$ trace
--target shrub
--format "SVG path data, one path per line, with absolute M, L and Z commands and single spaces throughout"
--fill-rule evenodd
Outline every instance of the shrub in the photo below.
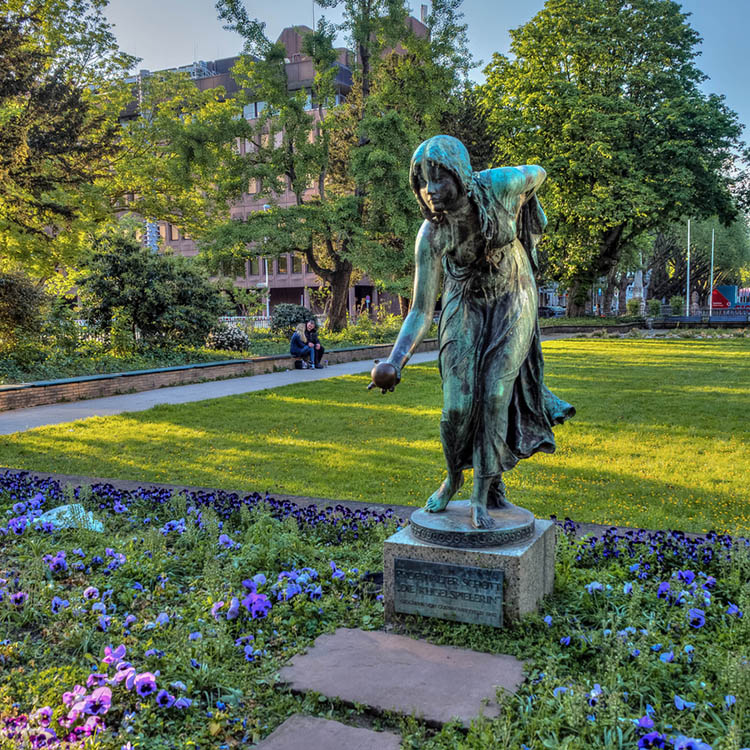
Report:
M 672 309 L 672 313 L 675 315 L 679 315 L 683 314 L 685 302 L 684 297 L 677 295 L 675 295 L 670 298 L 670 305 Z
M 642 300 L 638 297 L 634 297 L 626 301 L 626 309 L 628 314 L 631 315 L 636 316 L 640 314 Z
M 237 351 L 247 351 L 250 346 L 250 340 L 247 334 L 241 329 L 235 326 L 231 326 L 224 323 L 220 323 L 209 332 L 206 343 L 209 348 L 218 350 Z
M 661 301 L 657 299 L 650 299 L 647 303 L 649 316 L 653 317 L 657 317 L 661 315 Z
M 80 284 L 80 293 L 85 302 L 86 316 L 91 324 L 107 332 L 112 331 L 115 316 L 128 321 L 135 341 L 137 331 L 144 342 L 162 346 L 170 346 L 178 344 L 201 345 L 216 322 L 223 307 L 219 294 L 190 259 L 176 256 L 154 254 L 131 239 L 120 236 L 110 236 L 100 241 L 86 262 L 86 273 Z
M 27 275 L 18 272 L 0 273 L 0 350 L 11 349 L 19 335 L 38 333 L 42 324 L 42 308 L 47 301 L 47 296 L 41 287 L 37 286 Z
M 315 319 L 311 311 L 305 307 L 297 304 L 282 303 L 273 308 L 271 320 L 271 327 L 273 331 L 281 334 L 290 338 L 294 330 L 297 325 Z

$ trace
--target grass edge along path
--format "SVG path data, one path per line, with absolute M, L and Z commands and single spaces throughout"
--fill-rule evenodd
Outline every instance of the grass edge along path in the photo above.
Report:
M 545 342 L 546 382 L 556 393 L 578 407 L 576 418 L 555 430 L 559 449 L 555 455 L 536 455 L 506 475 L 511 500 L 545 518 L 551 515 L 607 525 L 743 534 L 750 528 L 750 502 L 744 487 L 750 470 L 750 434 L 745 416 L 750 410 L 750 340 L 575 340 Z M 353 376 L 180 406 L 159 406 L 149 411 L 60 425 L 9 436 L 0 447 L 0 464 L 34 470 L 265 492 L 367 502 L 420 505 L 443 477 L 443 461 L 438 432 L 441 398 L 438 372 L 435 366 L 416 365 L 406 368 L 403 382 L 392 395 L 366 392 L 367 376 Z M 470 480 L 461 495 L 468 496 Z

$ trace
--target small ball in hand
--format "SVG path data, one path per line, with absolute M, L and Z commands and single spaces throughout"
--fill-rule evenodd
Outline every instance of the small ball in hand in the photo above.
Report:
M 399 380 L 396 369 L 393 365 L 387 362 L 380 362 L 375 365 L 371 371 L 371 378 L 373 383 L 378 387 L 384 390 L 391 390 L 398 384 Z

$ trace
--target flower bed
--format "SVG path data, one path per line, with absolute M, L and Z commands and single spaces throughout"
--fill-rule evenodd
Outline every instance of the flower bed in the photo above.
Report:
M 227 492 L 177 494 L 158 488 L 124 491 L 104 484 L 73 491 L 19 472 L 0 474 L 0 747 L 120 748 L 228 748 L 259 741 L 295 711 L 351 721 L 352 714 L 364 712 L 318 696 L 293 696 L 274 683 L 279 666 L 322 633 L 340 627 L 381 628 L 382 606 L 373 573 L 379 570 L 383 539 L 400 523 L 393 513 L 297 505 L 256 494 L 241 497 Z M 436 731 L 417 721 L 387 715 L 378 721 L 403 734 L 405 747 L 472 748 L 737 748 L 750 746 L 749 590 L 750 558 L 747 542 L 711 534 L 693 539 L 677 532 L 608 532 L 598 539 L 578 540 L 572 522 L 566 521 L 559 541 L 555 592 L 538 614 L 505 631 L 413 617 L 405 621 L 410 632 L 438 642 L 516 655 L 526 660 L 528 679 L 516 696 L 505 699 L 498 719 L 478 719 L 468 732 L 453 724 Z M 59 530 L 39 519 L 45 510 L 70 502 L 79 504 L 104 523 L 104 533 L 82 528 Z

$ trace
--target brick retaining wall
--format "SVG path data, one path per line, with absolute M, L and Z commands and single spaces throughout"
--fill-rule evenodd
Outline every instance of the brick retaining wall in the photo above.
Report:
M 244 360 L 235 360 L 133 372 L 88 376 L 52 381 L 0 386 L 0 411 L 25 408 L 64 401 L 74 401 L 156 389 L 161 387 L 193 383 L 201 381 L 262 374 L 293 368 L 294 358 L 289 355 L 273 355 Z M 387 357 L 393 344 L 385 344 L 326 351 L 325 358 L 332 364 Z M 437 348 L 437 339 L 428 339 L 421 344 L 418 351 L 429 351 Z

